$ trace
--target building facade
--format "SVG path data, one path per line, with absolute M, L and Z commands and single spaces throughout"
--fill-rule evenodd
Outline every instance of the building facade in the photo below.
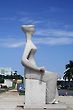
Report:
M 6 75 L 4 76 L 8 75 L 12 75 L 10 74 L 14 71 L 10 68 L 12 67 L 0 67 L 0 75 Z

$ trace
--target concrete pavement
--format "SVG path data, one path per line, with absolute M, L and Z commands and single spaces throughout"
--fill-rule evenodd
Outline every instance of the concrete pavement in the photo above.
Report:
M 0 95 L 0 110 L 15 110 L 17 105 L 23 105 L 24 101 L 24 96 L 19 96 L 17 92 L 9 92 L 1 94 Z
M 23 110 L 22 107 L 19 107 L 16 109 L 17 105 L 19 106 L 23 106 L 24 104 L 24 96 L 23 95 L 21 96 L 20 97 L 16 91 L 12 92 L 11 90 L 11 92 L 7 92 L 2 94 L 0 94 L 0 110 L 19 110 Z M 59 101 L 63 104 L 67 105 L 68 108 L 69 106 L 68 110 L 73 110 L 73 96 L 59 96 Z

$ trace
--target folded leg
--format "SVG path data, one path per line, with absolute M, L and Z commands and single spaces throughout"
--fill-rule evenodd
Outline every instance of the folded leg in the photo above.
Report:
M 46 82 L 46 101 L 47 105 L 49 103 L 56 103 L 58 101 L 58 97 L 57 84 L 57 74 L 54 74 L 56 73 L 46 71 L 42 78 L 43 81 Z

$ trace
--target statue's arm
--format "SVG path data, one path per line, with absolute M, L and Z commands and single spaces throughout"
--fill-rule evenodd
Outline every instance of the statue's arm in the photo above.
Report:
M 30 55 L 31 49 L 29 48 L 25 48 L 25 52 L 23 54 L 21 62 L 23 66 L 27 67 L 36 71 L 40 71 L 40 68 L 35 65 L 31 64 L 33 63 L 29 61 L 31 60 L 28 59 L 29 53 Z

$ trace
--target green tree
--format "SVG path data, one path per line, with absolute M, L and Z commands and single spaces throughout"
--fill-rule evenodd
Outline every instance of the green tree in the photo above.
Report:
M 62 77 L 66 80 L 67 78 L 69 82 L 71 79 L 73 82 L 73 61 L 71 59 L 67 65 L 66 63 L 66 71 L 64 73 L 64 77 Z

